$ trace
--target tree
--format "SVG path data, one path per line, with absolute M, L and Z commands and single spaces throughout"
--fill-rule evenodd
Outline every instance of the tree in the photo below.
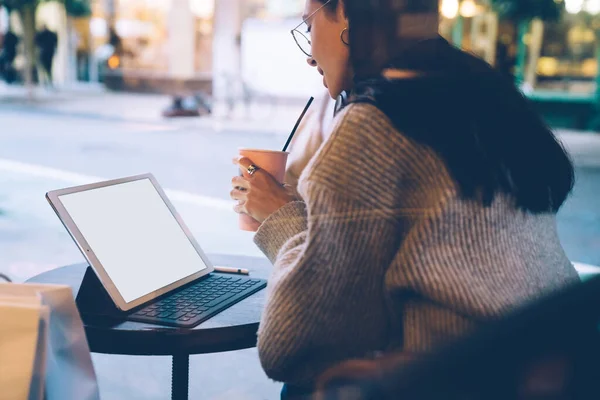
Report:
M 533 26 L 535 40 L 532 40 L 532 47 L 536 50 L 532 56 L 530 65 L 533 65 L 533 75 L 535 78 L 535 66 L 539 57 L 539 51 L 541 44 L 543 32 L 543 28 L 542 21 L 556 21 L 561 17 L 564 7 L 564 3 L 560 3 L 553 0 L 490 0 L 492 7 L 498 14 L 500 18 L 513 21 L 516 25 L 518 30 L 517 37 L 517 61 L 515 79 L 520 83 L 524 81 L 527 55 L 527 50 L 524 39 L 529 30 Z
M 32 73 L 36 64 L 35 51 L 35 35 L 36 27 L 35 20 L 37 8 L 40 3 L 47 1 L 57 1 L 64 4 L 67 15 L 74 17 L 82 17 L 91 15 L 91 8 L 89 0 L 0 0 L 0 6 L 6 7 L 9 13 L 13 11 L 17 13 L 20 19 L 23 30 L 23 39 L 25 54 L 25 75 L 24 80 L 27 87 L 30 98 L 33 96 L 33 78 Z

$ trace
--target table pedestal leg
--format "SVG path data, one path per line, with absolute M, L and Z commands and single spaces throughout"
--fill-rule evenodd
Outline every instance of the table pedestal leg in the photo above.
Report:
M 179 354 L 173 356 L 172 365 L 172 391 L 171 400 L 188 400 L 189 367 L 189 354 Z

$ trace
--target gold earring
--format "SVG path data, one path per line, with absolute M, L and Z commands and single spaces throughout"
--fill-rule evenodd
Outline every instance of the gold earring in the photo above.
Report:
M 343 43 L 347 46 L 350 46 L 349 41 L 344 40 L 344 33 L 348 33 L 348 28 L 344 28 L 341 32 L 340 34 L 340 38 L 342 42 Z

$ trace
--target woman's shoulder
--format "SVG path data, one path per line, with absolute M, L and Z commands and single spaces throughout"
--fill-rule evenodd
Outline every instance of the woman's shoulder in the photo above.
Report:
M 373 126 L 373 123 L 378 123 L 383 125 L 378 128 L 395 129 L 391 121 L 382 110 L 373 103 L 363 101 L 359 102 L 354 102 L 347 105 L 337 113 L 334 120 L 335 122 L 334 130 L 340 124 L 344 122 L 349 122 L 360 125 L 364 128 L 365 127 Z
M 331 130 L 331 134 L 324 147 L 339 147 L 354 143 L 369 147 L 385 145 L 387 141 L 401 139 L 403 136 L 394 126 L 391 120 L 376 105 L 364 102 L 352 103 L 337 112 L 332 122 Z
M 375 105 L 363 102 L 350 104 L 338 112 L 333 123 L 333 131 L 327 141 L 321 145 L 302 175 L 300 181 L 300 193 L 304 195 L 308 184 L 321 184 L 333 190 L 341 190 L 347 193 L 350 187 L 355 188 L 358 193 L 376 189 L 371 186 L 384 187 L 394 187 L 401 179 L 422 180 L 420 176 L 423 171 L 442 170 L 443 164 L 433 151 L 409 138 L 396 129 L 391 120 Z
M 328 140 L 324 143 L 316 160 L 323 161 L 330 158 L 338 158 L 341 153 L 345 156 L 368 162 L 377 158 L 394 162 L 405 156 L 409 158 L 419 155 L 425 160 L 434 158 L 439 161 L 434 152 L 428 147 L 418 142 L 398 129 L 384 111 L 371 102 L 356 102 L 348 105 L 338 112 L 333 122 L 332 132 Z
M 331 133 L 321 146 L 313 158 L 308 170 L 315 171 L 330 170 L 339 164 L 339 159 L 343 158 L 354 163 L 362 162 L 366 152 L 371 153 L 381 147 L 390 147 L 384 143 L 391 137 L 400 135 L 387 118 L 376 106 L 366 103 L 351 103 L 338 112 L 333 119 L 331 127 Z

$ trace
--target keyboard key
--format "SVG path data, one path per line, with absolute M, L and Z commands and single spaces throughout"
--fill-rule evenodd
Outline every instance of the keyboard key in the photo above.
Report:
M 157 315 L 158 318 L 165 318 L 172 314 L 174 312 L 170 311 L 164 311 L 166 312 L 162 312 Z
M 206 304 L 207 307 L 212 307 L 230 298 L 235 296 L 235 294 L 233 293 L 229 293 L 217 298 Z
M 165 317 L 165 319 L 172 320 L 178 320 L 182 317 L 186 315 L 186 312 L 180 311 L 179 311 L 172 314 L 167 317 Z

